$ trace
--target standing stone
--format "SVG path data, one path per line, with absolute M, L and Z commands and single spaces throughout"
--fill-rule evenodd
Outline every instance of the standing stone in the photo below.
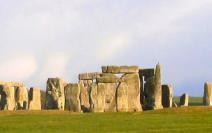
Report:
M 0 110 L 8 110 L 12 111 L 15 110 L 15 90 L 13 86 L 7 85 L 0 85 Z
M 145 108 L 148 109 L 159 109 L 163 108 L 162 105 L 162 95 L 161 78 L 161 73 L 160 66 L 161 65 L 157 64 L 154 76 L 152 77 L 150 77 L 146 78 L 146 83 L 144 85 L 144 89 L 145 101 L 144 105 L 145 103 Z
M 189 101 L 189 97 L 188 94 L 183 94 L 180 98 L 180 106 L 188 106 Z
M 97 101 L 97 92 L 98 94 L 97 89 L 97 84 L 93 83 L 90 88 L 91 92 L 90 93 L 90 111 L 93 112 L 98 112 L 97 107 L 98 106 Z
M 126 74 L 122 76 L 124 77 L 121 77 L 121 80 L 125 82 L 127 86 L 128 91 L 127 89 L 128 103 L 128 111 L 131 112 L 137 112 L 142 110 L 140 102 L 140 81 L 139 74 L 135 73 L 133 74 Z
M 41 107 L 42 111 L 44 109 L 46 109 L 46 92 L 42 90 L 40 90 L 41 94 Z
M 117 111 L 120 112 L 127 112 L 128 110 L 128 87 L 126 83 L 127 82 L 121 82 L 118 87 L 117 90 Z
M 36 88 L 32 87 L 31 89 L 30 87 L 29 96 L 29 110 L 41 110 L 41 90 L 38 88 Z
M 116 93 L 117 89 L 116 91 L 118 84 L 116 83 L 106 83 L 104 84 L 105 92 L 105 106 L 104 111 L 107 112 L 115 112 L 117 111 L 116 106 Z
M 49 78 L 47 82 L 46 95 L 46 109 L 53 109 L 64 110 L 65 103 L 64 90 L 64 83 L 62 79 L 56 78 Z
M 72 112 L 81 112 L 80 99 L 79 100 L 80 93 L 80 89 L 79 84 L 68 84 L 65 88 L 65 109 L 66 109 Z
M 104 83 L 99 83 L 96 85 L 97 84 L 92 84 L 91 89 L 91 111 L 94 112 L 104 112 L 105 106 L 105 100 L 106 92 L 106 88 Z
M 83 112 L 89 112 L 90 108 L 90 99 L 89 95 L 91 90 L 90 89 L 93 81 L 91 80 L 81 80 L 79 81 L 80 89 L 80 96 L 81 108 Z
M 204 85 L 204 90 L 203 103 L 205 106 L 212 106 L 212 83 L 206 82 Z
M 173 89 L 172 85 L 162 85 L 162 103 L 163 107 L 167 108 L 171 108 L 172 107 L 172 103 L 174 102 L 172 102 L 173 96 Z
M 15 95 L 16 105 L 16 109 L 19 110 L 27 110 L 28 108 L 28 92 L 26 87 L 24 86 L 19 86 L 14 90 L 16 90 Z

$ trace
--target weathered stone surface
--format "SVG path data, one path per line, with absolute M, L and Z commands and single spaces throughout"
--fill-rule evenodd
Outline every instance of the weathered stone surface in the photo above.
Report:
M 41 94 L 41 109 L 46 109 L 46 92 L 42 90 L 40 90 Z
M 124 73 L 138 73 L 139 71 L 139 67 L 137 66 L 102 66 L 102 72 L 105 73 L 111 73 L 115 74 Z
M 203 103 L 205 106 L 212 106 L 212 83 L 208 82 L 207 81 L 204 85 L 204 90 Z
M 31 89 L 30 87 L 29 96 L 29 110 L 41 110 L 41 90 L 39 88 L 33 87 Z
M 104 112 L 117 112 L 116 105 L 116 93 L 118 84 L 116 83 L 106 83 L 101 85 L 104 86 L 105 92 L 105 105 Z
M 15 110 L 15 90 L 13 86 L 7 85 L 0 85 L 0 110 L 8 110 L 12 111 Z
M 81 108 L 80 101 L 79 96 L 80 98 L 80 89 L 79 84 L 68 84 L 65 88 L 65 109 L 70 111 L 73 112 L 81 112 Z
M 101 73 L 93 72 L 95 73 L 85 73 L 79 74 L 79 80 L 93 80 L 100 76 Z
M 120 78 L 113 74 L 102 74 L 101 77 L 99 77 L 96 79 L 97 83 L 118 83 L 120 80 Z
M 26 87 L 24 86 L 18 86 L 20 87 L 16 87 L 15 90 L 16 92 L 15 93 L 16 107 L 17 110 L 27 110 L 28 108 L 28 92 Z
M 98 83 L 98 85 L 94 84 L 91 87 L 91 111 L 94 112 L 104 112 L 105 106 L 105 100 L 106 92 L 106 88 L 104 83 Z
M 155 74 L 155 69 L 153 68 L 149 69 L 140 69 L 139 71 L 139 75 L 142 75 L 139 77 L 143 76 L 144 77 L 144 81 L 145 81 L 149 78 L 154 76 Z
M 89 112 L 90 110 L 90 97 L 89 95 L 91 91 L 91 86 L 93 82 L 92 80 L 81 80 L 79 81 L 80 89 L 80 95 L 81 109 L 83 112 Z
M 118 87 L 117 90 L 117 111 L 120 112 L 127 112 L 128 110 L 128 84 L 127 86 L 126 82 L 121 82 Z
M 173 89 L 172 85 L 162 85 L 162 103 L 163 107 L 167 108 L 171 108 L 172 106 L 173 93 Z
M 119 73 L 128 73 L 129 74 L 134 73 L 138 73 L 139 71 L 139 67 L 137 66 L 120 66 L 120 70 Z
M 135 112 L 140 111 L 142 110 L 140 102 L 140 82 L 139 75 L 137 74 L 126 74 L 120 79 L 126 83 L 128 90 L 127 89 L 128 99 L 128 111 L 131 112 Z
M 64 81 L 62 79 L 56 78 L 49 78 L 47 82 L 46 95 L 46 109 L 53 109 L 64 110 L 65 103 L 64 90 Z
M 0 85 L 13 86 L 13 87 L 16 86 L 24 86 L 24 83 L 20 82 L 8 82 L 0 81 Z
M 183 94 L 180 98 L 180 106 L 188 106 L 189 101 L 189 97 L 188 94 Z
M 140 101 L 142 108 L 143 108 L 145 96 L 144 95 L 144 82 L 143 78 L 144 78 L 142 74 L 142 70 L 140 67 L 139 72 L 140 86 Z
M 156 67 L 155 73 L 153 77 L 151 77 L 147 78 L 147 79 L 144 85 L 144 94 L 145 98 L 144 103 L 145 109 L 159 109 L 163 108 L 162 105 L 162 94 L 161 77 L 161 73 L 160 66 L 159 63 Z
M 107 66 L 102 66 L 102 73 L 107 73 Z
M 92 84 L 90 90 L 91 88 L 90 97 L 90 111 L 93 112 L 98 112 L 97 107 L 98 107 L 98 103 L 97 99 L 98 101 L 97 96 L 98 95 L 97 92 L 98 94 L 97 89 L 97 85 L 98 84 L 94 83 Z

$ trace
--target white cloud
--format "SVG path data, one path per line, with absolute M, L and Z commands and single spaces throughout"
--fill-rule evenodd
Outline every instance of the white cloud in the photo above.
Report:
M 103 42 L 100 42 L 100 47 L 97 53 L 98 56 L 100 60 L 107 60 L 113 58 L 115 58 L 116 55 L 121 54 L 119 53 L 124 51 L 123 50 L 127 49 L 127 48 L 129 45 L 129 38 L 130 40 L 129 36 L 128 36 L 124 34 L 118 34 L 116 35 L 117 34 L 113 35 L 107 38 L 104 39 L 106 40 L 100 40 Z
M 45 80 L 50 77 L 59 77 L 64 78 L 66 75 L 67 66 L 69 62 L 70 58 L 70 55 L 60 52 L 54 52 L 56 53 L 49 52 L 47 55 L 47 57 L 44 56 L 45 60 L 43 64 L 40 69 L 40 72 L 37 73 L 40 78 L 40 79 Z
M 6 60 L 1 62 L 0 69 L 0 79 L 5 80 L 11 80 L 22 81 L 27 79 L 31 77 L 36 72 L 38 65 L 37 67 L 37 62 L 35 58 L 33 56 L 27 55 L 20 55 L 16 56 L 12 56 L 11 58 L 7 59 Z

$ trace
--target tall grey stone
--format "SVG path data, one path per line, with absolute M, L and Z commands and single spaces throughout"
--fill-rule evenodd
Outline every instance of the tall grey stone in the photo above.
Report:
M 41 102 L 41 90 L 40 89 L 36 87 L 32 87 L 31 89 L 30 87 L 29 96 L 29 110 L 41 110 L 41 105 L 42 107 Z
M 188 106 L 189 101 L 189 97 L 188 94 L 183 94 L 180 98 L 180 106 Z
M 62 79 L 58 78 L 50 78 L 47 80 L 46 97 L 46 109 L 53 109 L 64 110 L 65 103 L 64 90 L 64 81 Z
M 203 103 L 205 106 L 212 106 L 212 83 L 208 82 L 207 81 L 204 85 L 204 90 Z
M 81 108 L 80 101 L 79 96 L 80 98 L 80 89 L 79 84 L 68 84 L 67 86 L 66 84 L 65 91 L 65 109 L 70 111 L 73 112 L 81 112 Z
M 146 81 L 144 85 L 144 93 L 145 99 L 144 104 L 146 105 L 144 105 L 146 109 L 159 109 L 163 108 L 162 105 L 162 93 L 161 76 L 161 69 L 159 64 L 157 64 L 156 67 L 154 76 L 150 77 L 146 77 L 145 79 Z
M 172 107 L 173 99 L 172 101 L 173 97 L 173 89 L 172 85 L 168 84 L 170 85 L 162 85 L 162 103 L 163 107 L 167 108 L 171 108 Z

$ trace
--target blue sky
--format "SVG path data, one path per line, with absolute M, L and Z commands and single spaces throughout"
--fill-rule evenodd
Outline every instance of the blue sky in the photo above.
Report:
M 173 83 L 176 95 L 180 95 L 185 92 L 191 95 L 203 95 L 203 86 L 205 81 L 212 81 L 212 49 L 211 45 L 212 39 L 212 0 L 147 0 L 121 0 L 123 1 L 103 0 L 37 0 L 0 0 L 0 76 L 0 80 L 8 80 L 23 81 L 29 86 L 39 86 L 45 90 L 45 84 L 48 77 L 62 77 L 66 80 L 72 82 L 77 82 L 78 73 L 86 72 L 101 71 L 101 65 L 138 65 L 145 68 L 154 67 L 159 61 L 163 71 L 163 83 Z

